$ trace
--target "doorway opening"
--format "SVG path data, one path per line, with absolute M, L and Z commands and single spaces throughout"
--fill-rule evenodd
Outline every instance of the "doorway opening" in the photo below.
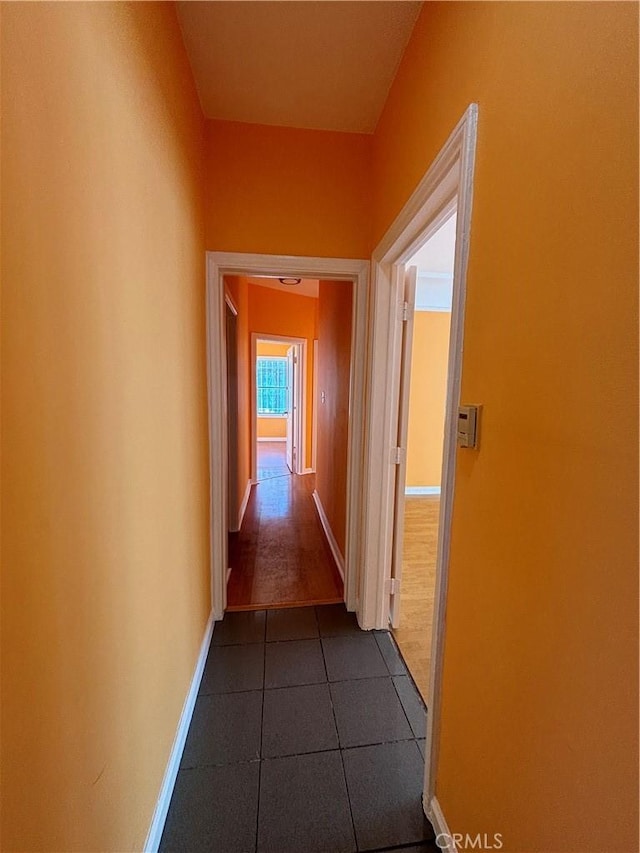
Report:
M 226 609 L 253 609 L 344 601 L 349 609 L 358 611 L 361 582 L 359 523 L 361 513 L 364 381 L 368 262 L 337 259 L 294 258 L 208 253 L 208 308 L 209 394 L 211 434 L 212 598 L 215 618 L 221 619 Z M 224 311 L 226 294 L 237 308 L 236 338 L 238 431 L 238 458 L 235 464 L 232 458 L 231 422 L 232 394 L 228 387 L 228 345 Z M 304 294 L 293 295 L 289 276 L 304 285 L 314 278 L 329 308 L 328 336 L 323 346 L 323 310 L 319 307 L 317 325 L 301 331 L 284 323 L 287 316 L 299 322 L 306 309 L 303 304 L 317 301 Z M 234 571 L 235 556 L 228 537 L 231 527 L 220 524 L 227 515 L 232 519 L 237 516 L 236 536 L 250 531 L 270 538 L 269 546 L 244 562 L 252 567 L 240 585 L 241 574 Z M 318 589 L 318 573 L 312 570 L 320 558 L 332 566 L 332 589 Z M 220 473 L 228 481 L 235 465 L 237 507 L 226 508 L 233 496 L 228 489 L 220 490 Z M 256 352 L 259 347 L 288 343 L 287 352 Z M 283 290 L 299 303 L 292 312 L 282 307 Z M 298 574 L 296 586 L 291 584 L 291 563 L 309 570 Z M 284 358 L 286 362 L 263 364 L 258 375 L 258 358 Z M 271 445 L 272 459 L 261 465 L 262 446 Z M 257 574 L 262 553 L 270 564 L 268 573 Z M 305 508 L 292 527 L 288 519 L 301 505 Z M 281 419 L 284 414 L 290 421 L 283 437 Z M 281 461 L 282 450 L 273 445 L 284 445 L 286 473 Z M 281 471 L 283 477 L 263 476 Z M 274 596 L 265 598 L 269 584 Z M 257 441 L 285 437 L 285 441 Z M 238 599 L 236 585 L 244 587 Z
M 348 423 L 350 406 L 353 288 L 351 281 L 332 281 L 291 278 L 292 285 L 278 278 L 241 276 L 223 283 L 239 307 L 240 331 L 235 337 L 236 362 L 245 361 L 250 344 L 249 375 L 241 372 L 236 377 L 235 399 L 250 399 L 250 414 L 240 407 L 251 423 L 249 448 L 245 439 L 246 429 L 238 429 L 239 438 L 228 434 L 230 478 L 244 484 L 245 458 L 251 456 L 251 479 L 237 529 L 229 534 L 227 600 L 227 610 L 271 608 L 340 603 L 344 600 L 344 559 L 347 512 Z M 227 339 L 228 387 L 233 360 Z M 314 457 L 311 444 L 316 439 L 316 469 L 309 467 Z M 234 444 L 238 446 L 235 460 L 232 454 Z M 314 399 L 312 389 L 320 389 Z
M 411 322 L 410 299 L 406 296 L 418 273 L 408 274 L 409 262 L 437 231 L 456 213 L 451 315 L 440 500 L 433 600 L 433 625 L 431 631 L 425 620 L 421 628 L 425 635 L 431 632 L 431 652 L 426 703 L 428 708 L 423 800 L 425 811 L 437 831 L 447 829 L 435 794 L 440 733 L 440 716 L 449 562 L 457 454 L 457 430 L 461 383 L 466 277 L 469 249 L 478 110 L 477 104 L 471 104 L 413 193 L 373 253 L 370 322 L 372 344 L 369 370 L 368 431 L 363 562 L 369 569 L 363 609 L 366 626 L 384 628 L 393 623 L 403 578 L 395 574 L 400 562 L 396 556 L 398 540 L 394 535 L 397 523 L 396 494 L 406 486 L 397 473 L 408 450 L 402 443 L 401 395 L 409 392 L 403 385 L 403 351 L 406 347 L 405 325 Z
M 307 406 L 307 385 L 312 384 L 317 362 L 307 360 L 307 339 L 252 332 L 251 350 L 252 382 L 252 483 L 258 483 L 262 480 L 289 474 L 306 474 L 314 472 L 308 466 L 306 433 L 307 421 L 315 405 L 312 399 Z
M 237 479 L 233 474 L 238 464 L 238 400 L 237 396 L 238 380 L 237 345 L 237 324 L 238 310 L 230 296 L 225 295 L 225 325 L 226 333 L 225 350 L 227 366 L 226 386 L 227 394 L 227 405 L 229 429 L 229 442 L 228 447 L 229 463 L 227 475 L 227 529 L 231 532 L 237 531 L 239 519 L 237 515 L 231 511 L 231 507 L 236 507 L 238 503 L 237 486 Z
M 403 323 L 398 432 L 398 446 L 406 449 L 397 465 L 392 576 L 399 590 L 391 598 L 390 619 L 393 634 L 422 697 L 426 700 L 430 673 L 436 566 L 447 388 L 456 232 L 456 208 L 405 265 L 405 300 L 407 320 Z

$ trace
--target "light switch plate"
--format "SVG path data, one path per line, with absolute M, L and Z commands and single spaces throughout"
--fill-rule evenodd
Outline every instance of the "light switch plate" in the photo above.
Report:
M 475 405 L 469 406 L 460 406 L 458 410 L 457 438 L 458 446 L 462 448 L 477 448 L 478 444 L 478 433 L 479 417 L 481 406 Z

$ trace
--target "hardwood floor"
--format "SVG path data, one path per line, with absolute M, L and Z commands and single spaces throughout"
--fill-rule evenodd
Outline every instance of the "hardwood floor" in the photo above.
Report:
M 241 531 L 229 536 L 229 564 L 232 569 L 228 584 L 228 610 L 247 610 L 343 602 L 343 584 L 326 541 L 312 497 L 315 481 L 315 475 L 291 475 L 287 474 L 268 477 L 253 487 Z
M 286 463 L 286 442 L 261 442 L 257 442 L 257 476 L 258 482 L 270 478 L 289 475 L 290 471 Z
M 400 627 L 392 631 L 417 687 L 426 701 L 427 695 L 431 655 L 431 636 L 435 583 L 435 570 L 440 502 L 431 498 L 410 496 L 405 498 L 405 515 L 403 557 L 403 570 L 400 599 Z

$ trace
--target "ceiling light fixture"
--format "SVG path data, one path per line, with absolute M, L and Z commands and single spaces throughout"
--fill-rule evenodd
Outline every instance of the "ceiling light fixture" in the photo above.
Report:
M 301 283 L 301 279 L 299 278 L 285 277 L 287 278 L 280 278 L 278 279 L 282 284 L 292 286 L 297 285 Z

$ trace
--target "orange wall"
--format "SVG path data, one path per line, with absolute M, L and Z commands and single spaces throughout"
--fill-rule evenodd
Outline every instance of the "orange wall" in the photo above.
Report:
M 316 488 L 335 538 L 343 557 L 345 553 L 346 537 L 347 460 L 350 368 L 352 308 L 352 282 L 320 281 L 319 288 L 318 333 L 318 411 Z M 325 403 L 319 402 L 323 391 L 326 396 Z
M 480 451 L 458 451 L 446 635 L 438 799 L 454 832 L 501 832 L 508 852 L 638 850 L 638 641 L 638 4 L 632 3 L 453 3 L 425 3 L 397 75 L 375 137 L 376 239 L 385 231 L 471 101 L 479 102 L 479 129 L 469 266 L 462 399 L 484 405 Z
M 306 467 L 311 467 L 312 453 L 313 402 L 313 341 L 317 336 L 317 322 L 318 300 L 312 297 L 301 296 L 261 286 L 249 284 L 249 327 L 250 333 L 266 334 L 307 338 L 306 415 Z M 251 376 L 251 383 L 256 379 Z
M 269 356 L 286 357 L 289 348 L 289 344 L 282 344 L 266 341 L 257 341 L 256 354 L 259 356 Z
M 3 519 L 2 638 L 2 842 L 4 851 L 126 851 L 142 849 L 209 614 L 207 408 L 206 403 L 202 180 L 202 119 L 172 3 L 4 3 L 2 7 L 2 497 Z
M 243 500 L 251 474 L 251 437 L 249 416 L 251 396 L 249 380 L 250 368 L 250 341 L 248 311 L 248 285 L 245 279 L 237 276 L 227 276 L 224 280 L 226 292 L 230 297 L 237 311 L 237 371 L 238 375 L 237 402 L 238 407 L 237 478 L 237 497 L 236 518 Z
M 206 128 L 206 174 L 201 173 L 201 117 L 171 4 L 2 4 L 2 191 L 3 815 L 3 847 L 16 850 L 132 850 L 143 843 L 208 613 L 208 514 L 203 249 L 365 257 L 385 231 L 471 101 L 480 102 L 480 120 L 465 334 L 463 398 L 485 404 L 479 453 L 459 452 L 450 573 L 438 797 L 455 832 L 502 832 L 508 851 L 637 850 L 637 350 L 637 304 L 638 7 L 636 3 L 425 3 L 374 138 L 212 122 Z
M 257 417 L 257 438 L 286 438 L 286 429 L 287 421 L 286 417 Z M 271 356 L 286 357 L 288 345 L 264 342 L 258 342 L 256 349 L 256 356 Z
M 278 438 L 282 439 L 286 438 L 286 418 L 282 417 L 257 417 L 257 438 L 270 438 L 274 439 Z
M 436 312 L 416 311 L 414 315 L 407 451 L 406 486 L 440 486 L 444 433 L 444 422 L 447 381 L 449 346 L 450 312 Z
M 206 135 L 207 157 L 206 188 L 206 237 L 208 250 L 334 257 L 367 258 L 370 252 L 371 178 L 371 159 L 372 137 L 364 135 L 274 127 L 230 122 L 208 121 Z

